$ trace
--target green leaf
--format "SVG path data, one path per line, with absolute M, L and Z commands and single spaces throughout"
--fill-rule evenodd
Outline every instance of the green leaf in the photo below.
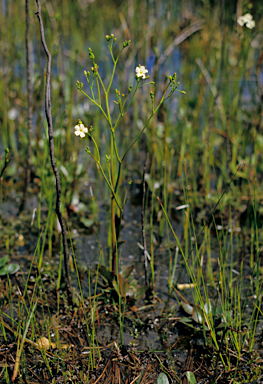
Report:
M 5 256 L 1 258 L 0 259 L 0 268 L 2 268 L 5 264 L 9 262 L 9 256 Z
M 112 283 L 115 290 L 118 294 L 120 296 L 121 295 L 119 290 L 119 286 L 117 282 L 115 281 L 117 280 L 113 280 Z
M 186 374 L 187 379 L 189 384 L 195 384 L 197 383 L 194 373 L 190 371 L 187 371 Z
M 123 278 L 126 279 L 128 278 L 133 271 L 134 269 L 134 265 L 130 266 L 126 268 L 120 273 Z
M 5 266 L 0 269 L 0 276 L 3 276 L 7 274 L 12 275 L 10 274 L 15 274 L 20 268 L 21 267 L 17 264 L 9 264 Z
M 93 223 L 94 225 L 94 220 L 92 219 L 82 217 L 80 220 L 83 225 L 88 228 L 92 227 Z
M 106 266 L 100 265 L 99 268 L 99 272 L 105 279 L 106 281 L 107 279 L 108 283 L 112 281 L 113 279 L 113 274 Z
M 168 378 L 166 374 L 162 372 L 158 377 L 157 382 L 157 384 L 169 384 L 169 382 Z
M 134 298 L 137 300 L 138 300 L 144 295 L 148 288 L 148 286 L 142 286 L 138 288 L 134 294 Z
M 187 321 L 181 319 L 180 322 L 181 323 L 187 326 L 188 327 L 195 329 L 196 329 L 196 326 L 193 326 L 192 321 L 189 319 L 187 319 Z M 184 319 L 186 319 L 185 317 Z M 189 322 L 190 321 L 192 322 Z
M 204 305 L 204 310 L 208 316 L 210 314 L 214 315 L 215 313 L 215 307 L 212 301 L 209 298 L 208 303 L 207 301 Z
M 191 323 L 192 321 L 192 319 L 188 317 L 182 317 L 180 320 L 180 322 L 187 323 Z
M 190 306 L 192 305 L 186 303 L 182 301 L 181 304 L 185 312 L 189 314 L 190 315 L 192 315 L 194 310 L 193 306 Z
M 195 321 L 200 324 L 203 324 L 203 314 L 201 309 L 196 306 L 194 306 L 193 311 L 192 317 L 194 320 Z
M 127 280 L 123 279 L 123 278 L 119 273 L 118 275 L 118 282 L 114 281 L 113 280 L 113 285 L 118 294 L 119 294 L 123 297 L 126 297 L 126 294 L 128 290 L 129 286 Z

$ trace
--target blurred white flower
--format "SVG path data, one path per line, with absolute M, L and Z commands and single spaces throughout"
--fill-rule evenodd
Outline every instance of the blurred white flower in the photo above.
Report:
M 8 111 L 8 118 L 11 120 L 16 120 L 18 116 L 18 110 L 14 107 L 12 108 Z
M 255 26 L 255 22 L 256 21 L 252 20 L 250 22 L 249 20 L 246 24 L 246 27 L 250 29 L 253 29 Z
M 244 15 L 239 17 L 237 20 L 237 22 L 240 26 L 244 26 L 244 24 L 247 28 L 251 29 L 255 27 L 255 21 L 253 20 L 253 16 L 250 14 L 248 13 Z
M 88 128 L 83 125 L 85 124 L 81 123 L 79 124 L 74 127 L 75 131 L 76 132 L 74 132 L 76 136 L 80 136 L 80 138 L 84 138 L 86 133 L 88 133 Z
M 140 66 L 136 67 L 135 73 L 136 71 L 136 77 L 139 78 L 141 77 L 143 79 L 147 78 L 146 77 L 147 72 L 148 74 L 148 70 L 144 67 L 146 66 L 143 66 L 139 65 Z
M 240 26 L 244 26 L 245 22 L 244 20 L 244 16 L 240 16 L 239 18 L 238 16 L 237 22 Z

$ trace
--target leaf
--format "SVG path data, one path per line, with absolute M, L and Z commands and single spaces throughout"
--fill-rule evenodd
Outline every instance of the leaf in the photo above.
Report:
M 0 276 L 3 276 L 9 274 L 9 275 L 14 274 L 20 269 L 20 266 L 17 264 L 11 264 L 13 263 L 9 264 L 5 266 L 0 269 Z
M 181 317 L 180 322 L 187 323 L 191 323 L 192 321 L 192 319 L 188 317 Z
M 204 306 L 204 310 L 208 316 L 210 314 L 214 315 L 215 313 L 215 307 L 212 301 L 211 300 L 207 300 L 209 301 L 205 303 Z
M 166 374 L 162 372 L 158 377 L 157 382 L 157 384 L 169 384 L 169 382 L 168 378 Z
M 193 312 L 192 316 L 193 320 L 200 324 L 203 324 L 203 315 L 201 309 L 200 309 L 196 306 L 193 307 Z
M 196 329 L 196 325 L 195 327 L 192 323 L 192 322 L 193 321 L 188 318 L 182 318 L 181 320 L 180 318 L 180 323 L 184 324 L 186 326 L 191 328 Z
M 118 279 L 119 291 L 122 297 L 126 297 L 126 294 L 128 290 L 129 286 L 128 282 L 120 275 L 122 274 L 118 274 Z
M 148 286 L 142 286 L 138 288 L 137 287 L 135 294 L 134 292 L 134 297 L 137 301 L 138 300 L 144 295 L 148 288 Z
M 189 314 L 190 315 L 194 314 L 193 313 L 193 306 L 192 306 L 189 304 L 182 301 L 181 304 L 185 312 Z
M 119 286 L 117 282 L 115 281 L 117 280 L 113 280 L 112 283 L 115 290 L 118 294 L 119 295 L 120 295 Z
M 100 265 L 99 268 L 99 272 L 105 279 L 106 281 L 107 279 L 108 283 L 112 281 L 113 279 L 113 274 L 106 266 Z
M 120 273 L 123 278 L 126 279 L 128 278 L 133 271 L 134 269 L 134 265 L 130 266 L 126 268 Z
M 0 259 L 0 268 L 2 268 L 5 264 L 9 262 L 9 256 L 5 256 L 1 258 Z
M 187 379 L 189 384 L 195 384 L 197 383 L 194 373 L 190 371 L 187 371 L 186 374 Z
M 80 220 L 83 225 L 88 228 L 92 227 L 93 223 L 94 225 L 94 220 L 89 218 L 84 218 L 83 216 Z

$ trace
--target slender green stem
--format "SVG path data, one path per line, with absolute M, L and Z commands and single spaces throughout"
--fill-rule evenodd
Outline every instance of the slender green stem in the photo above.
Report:
M 117 61 L 118 60 L 114 61 L 114 57 L 113 59 L 114 63 L 114 65 L 110 81 L 108 86 L 106 94 L 107 92 L 107 95 L 111 87 L 112 83 L 116 68 Z M 112 56 L 113 58 L 113 54 Z
M 132 143 L 128 148 L 122 157 L 121 162 L 122 162 L 130 150 L 138 140 L 147 127 L 154 114 L 157 112 L 163 103 L 169 96 L 165 99 L 165 95 L 169 87 L 171 82 L 169 82 L 163 94 L 162 98 L 160 102 L 156 108 L 151 114 L 143 128 L 137 137 L 136 137 Z
M 117 199 L 117 197 L 112 186 L 104 172 L 102 167 L 100 163 L 98 161 L 97 163 L 103 176 L 111 191 L 113 195 L 114 199 L 115 200 L 117 205 L 120 210 L 122 209 L 120 204 L 119 203 Z
M 81 89 L 79 90 L 92 102 L 100 109 L 104 116 L 107 120 L 108 122 L 108 118 L 107 115 L 103 109 L 101 105 L 98 104 L 95 100 L 96 99 L 93 99 L 86 93 Z
M 101 99 L 100 88 L 99 84 L 98 77 L 96 77 L 98 91 L 99 103 L 100 107 L 101 105 Z
M 116 59 L 115 61 L 112 51 L 112 47 L 109 47 L 111 55 L 114 65 L 110 81 L 107 89 L 107 93 L 108 93 L 111 87 L 112 83 L 116 68 L 117 63 L 119 59 L 121 52 L 122 54 L 123 48 L 122 49 Z
M 121 173 L 122 162 L 119 162 L 119 165 L 117 178 L 114 190 L 116 194 L 117 190 L 119 181 Z
M 148 119 L 145 125 L 139 134 L 134 140 L 130 146 L 128 148 L 124 154 L 121 159 L 121 162 L 123 162 L 123 161 L 130 150 L 138 140 L 147 127 L 154 114 L 153 112 Z
M 114 184 L 112 184 L 111 180 L 109 180 L 105 174 L 101 165 L 99 152 L 95 139 L 89 134 L 96 148 L 96 150 L 98 154 L 98 159 L 96 159 L 96 158 L 90 151 L 88 152 L 92 157 L 95 161 L 99 167 L 100 170 L 104 178 L 112 193 L 117 205 L 120 210 L 122 209 L 121 206 L 118 201 L 117 198 L 114 188 Z
M 98 160 L 90 153 L 97 163 L 100 163 L 100 156 L 98 147 L 96 142 L 92 135 L 91 136 L 88 132 L 88 134 L 91 138 L 95 146 L 97 152 L 98 158 Z
M 119 156 L 117 148 L 115 134 L 114 129 L 112 132 L 113 143 L 114 145 L 114 150 L 118 161 L 121 165 L 122 161 Z

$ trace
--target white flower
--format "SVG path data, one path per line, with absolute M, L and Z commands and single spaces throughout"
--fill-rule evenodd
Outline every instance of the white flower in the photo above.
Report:
M 248 13 L 244 15 L 239 17 L 237 20 L 237 22 L 240 26 L 244 26 L 244 24 L 247 28 L 251 29 L 255 27 L 255 21 L 253 20 L 253 16 L 250 14 Z
M 245 22 L 249 22 L 249 21 L 253 20 L 253 16 L 250 14 L 248 13 L 243 16 L 243 17 L 245 21 Z
M 246 27 L 250 29 L 253 29 L 255 26 L 255 22 L 256 21 L 252 20 L 250 22 L 249 20 L 246 24 Z
M 80 136 L 80 138 L 84 138 L 86 133 L 88 133 L 88 128 L 83 125 L 85 124 L 81 123 L 79 124 L 74 127 L 75 131 L 76 132 L 74 132 L 76 136 Z
M 138 65 L 140 66 L 136 67 L 135 73 L 136 71 L 136 76 L 137 78 L 141 77 L 143 79 L 147 78 L 146 77 L 146 73 L 148 73 L 148 71 L 145 67 L 145 66 Z
M 240 26 L 244 26 L 245 23 L 244 16 L 240 16 L 237 20 L 237 22 Z
M 11 120 L 16 120 L 19 114 L 17 109 L 14 107 L 12 108 L 8 111 L 8 118 Z

